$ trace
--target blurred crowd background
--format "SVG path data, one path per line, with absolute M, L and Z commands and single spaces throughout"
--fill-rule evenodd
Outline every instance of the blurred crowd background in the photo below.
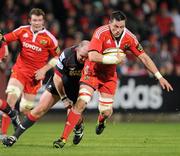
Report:
M 180 0 L 51 0 L 0 0 L 0 29 L 5 33 L 9 32 L 22 25 L 28 25 L 28 13 L 34 6 L 43 9 L 46 14 L 46 28 L 58 39 L 60 48 L 63 49 L 78 43 L 83 39 L 90 39 L 95 29 L 99 26 L 109 22 L 109 16 L 113 10 L 122 10 L 126 15 L 128 19 L 127 22 L 127 28 L 136 35 L 138 39 L 146 51 L 157 65 L 163 75 L 175 75 L 180 76 Z M 129 55 L 127 60 L 124 65 L 118 67 L 118 72 L 121 75 L 128 75 L 139 76 L 148 74 L 143 65 L 139 62 L 134 60 L 136 58 Z M 10 69 L 15 61 L 20 48 L 19 42 L 14 42 L 9 45 L 10 56 L 6 65 L 1 65 L 1 69 L 5 68 Z M 6 75 L 8 76 L 10 71 L 11 70 L 6 70 Z

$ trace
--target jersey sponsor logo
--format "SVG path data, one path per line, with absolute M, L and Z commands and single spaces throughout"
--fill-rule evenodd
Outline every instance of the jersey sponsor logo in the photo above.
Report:
M 57 67 L 62 70 L 64 67 L 61 61 L 59 60 L 57 63 Z
M 31 49 L 35 51 L 40 52 L 42 51 L 42 48 L 39 47 L 26 42 L 23 42 L 23 47 Z
M 60 53 L 60 47 L 58 46 L 55 51 L 57 55 L 58 54 Z
M 45 40 L 40 40 L 40 44 L 45 45 L 47 44 L 47 41 Z
M 59 59 L 60 63 L 61 62 L 65 59 L 65 56 L 64 51 L 63 51 L 60 56 Z
M 85 75 L 84 80 L 89 80 L 91 78 L 87 75 Z
M 136 47 L 137 50 L 139 51 L 143 51 L 143 46 L 142 48 L 141 44 L 138 44 Z
M 23 34 L 24 39 L 25 38 L 28 38 L 29 37 L 28 33 L 27 33 Z
M 70 69 L 71 71 L 76 69 L 74 68 L 76 67 L 69 67 L 69 71 Z
M 70 70 L 69 72 L 69 76 L 77 76 L 81 77 L 81 70 Z
M 128 50 L 130 47 L 130 45 L 129 44 L 125 44 L 124 46 L 124 50 Z
M 106 41 L 107 44 L 111 44 L 111 40 L 110 39 Z

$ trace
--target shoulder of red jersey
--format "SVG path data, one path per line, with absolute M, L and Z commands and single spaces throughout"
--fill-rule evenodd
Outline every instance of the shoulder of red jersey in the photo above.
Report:
M 125 28 L 124 32 L 125 30 L 124 36 L 132 40 L 132 39 L 136 42 L 138 42 L 137 38 L 131 31 L 126 28 Z
M 108 31 L 109 31 L 109 26 L 108 25 L 104 25 L 100 27 L 95 30 L 94 37 L 98 39 L 105 33 Z
M 58 46 L 58 42 L 54 35 L 46 29 L 45 28 L 43 32 L 46 33 L 46 34 L 53 42 L 55 46 Z
M 14 30 L 13 31 L 13 32 L 24 29 L 30 29 L 30 25 L 23 25 L 25 26 L 21 26 L 17 28 Z

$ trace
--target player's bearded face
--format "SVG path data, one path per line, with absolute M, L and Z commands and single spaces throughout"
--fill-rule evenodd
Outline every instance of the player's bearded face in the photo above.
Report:
M 125 20 L 118 21 L 114 19 L 114 20 L 109 22 L 111 23 L 109 24 L 111 32 L 112 33 L 114 37 L 119 37 L 123 31 L 125 27 Z
M 34 32 L 42 30 L 44 26 L 44 19 L 42 15 L 38 16 L 36 15 L 32 15 L 30 21 L 30 22 L 32 29 Z

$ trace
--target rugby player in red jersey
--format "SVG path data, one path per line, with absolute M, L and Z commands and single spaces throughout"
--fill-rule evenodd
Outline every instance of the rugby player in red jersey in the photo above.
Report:
M 113 99 L 115 92 L 117 81 L 116 65 L 122 62 L 123 58 L 119 53 L 115 56 L 109 55 L 103 55 L 104 51 L 109 48 L 118 48 L 122 50 L 126 53 L 127 50 L 131 51 L 132 53 L 142 61 L 149 71 L 153 73 L 158 80 L 163 89 L 165 89 L 168 91 L 173 90 L 173 89 L 166 79 L 164 79 L 153 62 L 147 54 L 146 54 L 136 38 L 125 26 L 126 18 L 123 12 L 119 11 L 114 11 L 111 16 L 109 24 L 100 27 L 96 29 L 90 42 L 89 49 L 88 58 L 85 63 L 80 81 L 80 85 L 79 96 L 77 101 L 73 108 L 68 115 L 64 130 L 60 138 L 53 142 L 53 146 L 57 148 L 62 148 L 65 144 L 71 132 L 79 120 L 83 111 L 90 100 L 95 90 L 99 90 L 99 109 L 100 113 L 98 119 L 98 124 L 96 128 L 96 134 L 101 134 L 105 127 L 105 123 L 106 119 L 110 117 L 113 111 L 112 109 Z
M 20 111 L 26 113 L 33 108 L 34 104 L 34 100 L 37 92 L 41 86 L 41 83 L 44 78 L 46 73 L 49 69 L 53 67 L 56 57 L 60 52 L 56 38 L 44 27 L 45 21 L 45 14 L 42 9 L 37 8 L 33 8 L 29 14 L 29 21 L 30 25 L 25 26 L 21 26 L 13 31 L 4 35 L 0 34 L 0 41 L 6 42 L 7 44 L 13 41 L 19 41 L 22 47 L 20 52 L 17 58 L 16 62 L 12 68 L 11 76 L 6 90 L 7 96 L 7 101 L 0 100 L 0 109 L 6 113 L 10 114 L 6 111 L 7 107 L 10 112 L 9 105 L 13 109 L 18 99 L 21 98 L 20 103 Z M 53 57 L 51 61 L 48 62 L 50 56 Z M 6 118 L 1 119 L 3 120 L 8 120 L 7 115 Z M 8 127 L 6 124 L 5 128 L 7 129 Z M 17 116 L 17 123 L 19 122 Z M 2 125 L 2 129 L 3 127 L 5 125 Z

